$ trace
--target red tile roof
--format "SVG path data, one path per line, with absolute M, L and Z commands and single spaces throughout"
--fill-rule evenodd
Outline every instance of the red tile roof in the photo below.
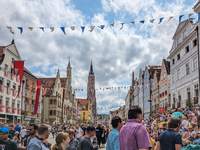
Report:
M 28 69 L 24 67 L 24 71 L 28 73 L 35 78 L 38 78 L 32 74 Z

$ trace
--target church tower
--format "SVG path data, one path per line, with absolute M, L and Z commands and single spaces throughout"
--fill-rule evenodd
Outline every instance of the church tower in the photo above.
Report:
M 67 70 L 67 82 L 66 87 L 67 89 L 65 91 L 65 97 L 68 99 L 70 99 L 70 94 L 71 96 L 70 92 L 71 94 L 71 88 L 72 74 L 72 70 L 70 62 L 70 58 L 69 60 Z
M 95 78 L 93 70 L 92 60 L 91 62 L 90 69 L 88 77 L 87 93 L 87 99 L 89 100 L 92 107 L 91 110 L 92 110 L 92 114 L 91 118 L 94 120 L 92 120 L 96 125 L 97 121 L 97 120 L 96 116 L 97 118 L 97 114 L 96 99 L 95 82 Z

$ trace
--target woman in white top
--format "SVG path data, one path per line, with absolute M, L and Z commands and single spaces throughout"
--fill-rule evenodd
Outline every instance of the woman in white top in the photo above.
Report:
M 181 124 L 183 128 L 184 127 L 187 131 L 189 125 L 189 121 L 188 121 L 186 116 L 185 117 L 184 115 L 183 120 Z
M 26 132 L 25 126 L 23 126 L 21 132 L 20 130 L 21 140 L 21 145 L 23 146 L 24 145 L 23 140 L 25 138 Z

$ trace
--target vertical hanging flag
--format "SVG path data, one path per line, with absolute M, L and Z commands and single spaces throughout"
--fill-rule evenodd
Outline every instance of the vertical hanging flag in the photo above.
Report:
M 144 24 L 145 21 L 143 20 L 139 22 L 142 23 Z
M 91 29 L 88 31 L 92 32 L 94 30 L 95 26 L 90 26 Z
M 12 27 L 8 27 L 7 25 L 7 27 L 10 31 L 12 34 Z
M 75 30 L 75 26 L 71 26 L 71 30 Z
M 21 27 L 16 27 L 20 30 L 20 34 L 22 34 L 23 30 L 23 28 Z
M 129 22 L 132 23 L 134 26 L 135 24 L 135 22 L 133 21 Z
M 44 29 L 44 27 L 38 27 L 44 32 L 45 32 Z
M 63 32 L 66 36 L 65 30 L 65 27 L 60 27 L 60 28 Z
M 82 32 L 83 34 L 85 27 L 85 26 L 81 26 Z
M 50 27 L 52 33 L 54 31 L 54 27 Z
M 41 84 L 41 80 L 37 80 L 37 87 L 36 96 L 34 110 L 34 115 L 38 114 L 37 113 L 38 106 L 39 102 L 40 94 Z
M 111 24 L 110 24 L 113 28 L 114 26 L 114 22 Z
M 18 69 L 18 72 L 14 74 L 21 76 L 20 77 L 20 87 L 18 91 L 18 93 L 15 99 L 19 96 L 21 87 L 22 80 L 23 74 L 24 65 L 24 61 L 14 61 L 14 69 Z
M 30 30 L 31 32 L 33 29 L 33 27 L 28 27 Z
M 180 15 L 179 18 L 179 22 L 180 24 L 182 17 L 185 15 Z
M 151 18 L 150 23 L 153 23 L 155 20 L 156 19 L 152 19 Z
M 123 29 L 123 25 L 126 23 L 121 23 L 122 27 L 121 26 L 120 30 Z
M 165 17 L 161 18 L 160 17 L 160 22 L 157 24 L 160 24 L 164 18 Z

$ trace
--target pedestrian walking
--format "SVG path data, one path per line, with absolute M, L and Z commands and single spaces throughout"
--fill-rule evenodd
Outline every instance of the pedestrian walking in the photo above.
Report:
M 114 116 L 116 117 L 113 117 L 111 122 L 113 129 L 109 134 L 107 140 L 106 150 L 118 150 L 120 149 L 119 142 L 119 132 L 122 127 L 122 119 L 118 116 Z
M 81 139 L 83 135 L 84 134 L 82 128 L 81 130 L 80 126 L 77 125 L 76 128 L 75 132 L 75 136 L 78 141 L 80 141 L 80 137 Z
M 25 145 L 24 144 L 24 141 L 23 141 L 25 137 L 26 133 L 26 131 L 25 126 L 22 126 L 22 130 L 20 131 L 21 139 L 21 146 Z
M 103 130 L 102 137 L 102 147 L 105 147 L 106 139 L 106 131 L 104 126 L 102 126 L 102 132 Z
M 68 133 L 63 133 L 61 132 L 56 135 L 56 140 L 55 138 L 56 143 L 53 147 L 52 150 L 64 150 L 68 147 L 69 143 L 69 137 Z
M 48 139 L 50 133 L 50 129 L 49 131 L 48 125 L 44 124 L 43 124 L 41 125 L 40 125 L 38 129 L 38 133 L 35 138 L 32 139 L 28 145 L 27 150 L 51 150 L 51 144 L 48 140 Z
M 19 133 L 20 132 L 16 131 L 14 136 L 13 139 L 14 141 L 17 145 L 18 147 L 20 142 L 21 142 Z
M 133 150 L 148 149 L 152 147 L 149 134 L 145 126 L 141 124 L 142 120 L 143 120 L 143 116 L 141 108 L 139 106 L 135 105 L 130 108 L 128 112 L 128 121 L 126 125 L 124 125 L 120 131 L 119 135 L 120 149 L 121 150 Z
M 175 118 L 171 118 L 168 124 L 168 129 L 161 133 L 158 140 L 155 150 L 180 150 L 182 145 L 182 138 L 180 134 L 178 132 L 180 128 L 181 122 L 180 120 Z
M 96 133 L 97 140 L 99 147 L 101 147 L 102 139 L 103 130 L 100 124 L 97 125 L 99 126 L 95 129 L 97 130 Z
M 79 139 L 78 141 L 75 137 L 74 139 L 75 131 L 72 129 L 70 129 L 66 132 L 69 134 L 69 138 L 70 140 L 69 145 L 66 150 L 74 150 L 78 149 L 79 141 Z

